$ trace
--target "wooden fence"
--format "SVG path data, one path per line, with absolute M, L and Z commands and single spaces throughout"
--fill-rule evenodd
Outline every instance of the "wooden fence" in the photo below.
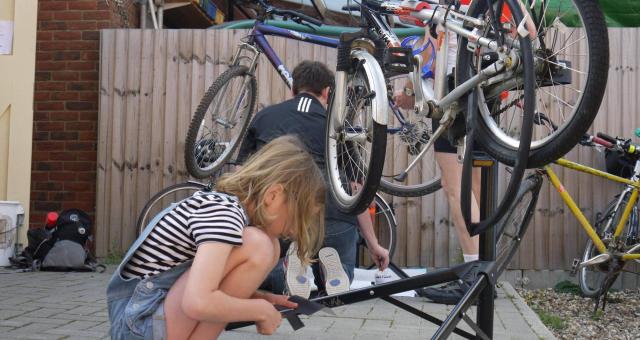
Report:
M 152 194 L 171 184 L 188 179 L 183 160 L 184 139 L 191 115 L 205 90 L 227 66 L 240 39 L 247 31 L 213 30 L 103 30 L 101 34 L 101 59 L 97 205 L 97 249 L 99 257 L 111 252 L 123 252 L 135 238 L 134 224 L 138 213 Z M 393 203 L 399 223 L 398 244 L 395 260 L 399 265 L 443 267 L 460 261 L 461 255 L 443 190 L 422 198 L 389 198 Z M 545 182 L 532 224 L 512 267 L 520 269 L 569 269 L 574 258 L 580 255 L 586 239 L 574 218 L 565 207 L 552 187 Z M 600 112 L 590 132 L 604 131 L 610 134 L 630 137 L 636 127 L 640 127 L 638 88 L 640 81 L 638 74 L 640 47 L 635 42 L 640 38 L 639 29 L 610 29 L 611 56 L 607 91 Z M 559 169 L 558 174 L 590 221 L 619 188 L 598 179 Z M 335 65 L 335 52 L 331 49 L 279 38 L 268 38 L 269 42 L 290 69 L 304 59 L 320 60 L 331 66 Z M 258 109 L 288 98 L 290 92 L 266 60 L 262 60 L 257 75 L 259 82 Z M 567 155 L 568 159 L 604 168 L 603 155 L 588 148 L 578 147 Z

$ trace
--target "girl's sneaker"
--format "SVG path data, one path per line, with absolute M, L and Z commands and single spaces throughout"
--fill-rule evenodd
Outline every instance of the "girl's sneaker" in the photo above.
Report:
M 319 250 L 319 255 L 320 267 L 325 280 L 325 288 L 328 296 L 329 295 L 337 294 L 349 291 L 350 284 L 348 276 L 342 265 L 337 251 L 333 248 L 326 247 Z
M 307 273 L 306 267 L 302 265 L 302 263 L 297 255 L 297 246 L 295 242 L 292 242 L 288 250 L 284 262 L 286 277 L 285 276 L 287 291 L 290 296 L 296 295 L 305 298 L 305 299 L 309 297 L 311 291 L 311 287 L 309 279 L 306 275 Z

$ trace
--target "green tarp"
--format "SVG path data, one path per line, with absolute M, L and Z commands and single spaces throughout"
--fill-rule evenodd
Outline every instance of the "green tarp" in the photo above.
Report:
M 640 27 L 640 0 L 599 0 L 600 6 L 604 13 L 608 27 Z M 573 27 L 580 25 L 571 0 L 547 0 L 546 3 L 548 7 L 546 12 L 547 20 L 552 20 L 557 13 L 563 13 L 561 21 L 566 25 Z M 536 8 L 540 8 L 541 4 L 541 0 L 535 0 Z M 534 0 L 527 0 L 528 3 Z
M 599 3 L 605 14 L 608 27 L 640 27 L 640 0 L 600 0 Z

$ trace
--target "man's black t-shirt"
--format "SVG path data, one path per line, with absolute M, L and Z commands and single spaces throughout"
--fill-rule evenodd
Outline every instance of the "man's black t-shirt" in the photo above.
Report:
M 297 135 L 305 145 L 317 164 L 324 173 L 326 171 L 325 160 L 325 151 L 326 111 L 321 103 L 313 95 L 302 93 L 289 100 L 266 108 L 257 113 L 248 130 L 240 149 L 237 161 L 241 164 L 252 154 L 272 140 L 278 137 L 290 134 Z M 356 224 L 356 216 L 345 214 L 339 211 L 331 194 L 327 191 L 325 215 L 326 219 L 337 220 Z

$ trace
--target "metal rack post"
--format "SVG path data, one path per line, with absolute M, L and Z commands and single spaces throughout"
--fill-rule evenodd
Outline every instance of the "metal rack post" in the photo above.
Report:
M 482 167 L 481 174 L 481 185 L 480 216 L 481 220 L 492 214 L 497 204 L 498 167 L 498 163 L 493 160 L 492 165 Z M 480 294 L 478 301 L 476 322 L 480 328 L 489 338 L 493 338 L 494 304 L 495 285 L 490 283 L 483 290 Z M 488 230 L 479 236 L 479 261 L 495 261 L 495 231 L 493 225 Z M 492 278 L 488 281 L 493 282 L 498 278 Z

